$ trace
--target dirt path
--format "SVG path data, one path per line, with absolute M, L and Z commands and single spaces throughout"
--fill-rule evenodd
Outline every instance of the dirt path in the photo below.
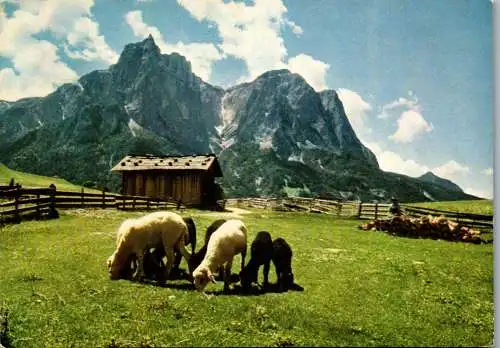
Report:
M 201 212 L 197 215 L 203 216 L 207 216 L 219 218 L 238 218 L 238 219 L 243 217 L 243 215 L 250 214 L 251 214 L 251 212 L 247 210 L 235 207 L 229 207 L 223 212 Z

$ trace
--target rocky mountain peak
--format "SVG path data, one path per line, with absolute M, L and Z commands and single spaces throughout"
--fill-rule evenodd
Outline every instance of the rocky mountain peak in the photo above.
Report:
M 447 179 L 442 178 L 436 175 L 433 172 L 429 171 L 422 175 L 423 176 L 418 177 L 419 180 L 430 183 L 438 185 L 449 190 L 451 190 L 457 192 L 463 192 L 463 190 L 457 185 L 451 181 Z
M 273 195 L 287 193 L 316 195 L 322 193 L 346 199 L 383 199 L 393 192 L 399 197 L 424 200 L 427 194 L 434 198 L 455 199 L 465 196 L 458 186 L 431 173 L 416 179 L 380 171 L 375 156 L 360 142 L 351 126 L 339 96 L 332 89 L 317 93 L 303 77 L 284 68 L 263 73 L 254 80 L 224 90 L 204 82 L 192 72 L 190 62 L 179 53 L 163 54 L 150 34 L 142 41 L 125 45 L 117 63 L 106 69 L 94 71 L 83 76 L 76 82 L 63 85 L 44 98 L 27 98 L 13 103 L 0 101 L 0 159 L 11 167 L 46 175 L 56 174 L 78 183 L 93 180 L 107 186 L 119 187 L 118 178 L 109 173 L 112 164 L 127 153 L 184 154 L 217 152 L 224 172 L 221 184 L 228 195 Z

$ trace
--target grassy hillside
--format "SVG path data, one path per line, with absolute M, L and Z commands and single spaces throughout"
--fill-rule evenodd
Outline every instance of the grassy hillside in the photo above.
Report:
M 0 185 L 8 185 L 11 179 L 14 178 L 15 182 L 20 184 L 24 187 L 47 187 L 52 183 L 56 186 L 58 190 L 71 191 L 80 191 L 82 187 L 71 183 L 63 179 L 43 176 L 17 171 L 10 169 L 6 166 L 0 163 Z M 97 191 L 85 188 L 85 191 L 92 192 Z
M 493 200 L 465 200 L 461 201 L 434 202 L 416 203 L 412 203 L 408 205 L 423 207 L 427 208 L 459 212 L 480 214 L 493 215 L 494 211 L 494 204 Z
M 296 282 L 304 288 L 304 292 L 264 293 L 247 296 L 237 292 L 227 295 L 221 294 L 222 284 L 209 284 L 207 288 L 208 298 L 192 289 L 187 280 L 168 281 L 165 287 L 122 280 L 109 281 L 105 261 L 115 248 L 116 229 L 124 219 L 142 214 L 97 210 L 63 212 L 60 219 L 40 222 L 27 222 L 5 227 L 0 234 L 0 253 L 3 257 L 0 266 L 0 324 L 3 316 L 8 316 L 4 345 L 16 347 L 45 347 L 192 346 L 445 346 L 485 346 L 493 343 L 494 306 L 493 285 L 493 244 L 480 245 L 398 237 L 379 232 L 358 231 L 359 220 L 334 219 L 327 215 L 257 211 L 241 216 L 248 229 L 249 244 L 260 230 L 268 230 L 274 238 L 284 237 L 293 248 L 293 268 Z M 222 215 L 191 210 L 182 214 L 193 216 L 198 231 L 198 250 L 206 226 Z M 239 272 L 240 256 L 235 256 L 232 273 Z M 276 282 L 275 270 L 271 265 L 270 282 Z

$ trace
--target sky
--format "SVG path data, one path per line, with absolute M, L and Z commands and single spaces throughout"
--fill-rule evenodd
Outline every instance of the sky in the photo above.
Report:
M 126 44 L 139 41 L 151 34 L 163 53 L 177 52 L 187 57 L 195 73 L 207 82 L 224 88 L 254 79 L 267 70 L 286 68 L 303 76 L 315 90 L 333 89 L 337 91 L 356 134 L 364 144 L 374 152 L 382 169 L 415 177 L 429 171 L 455 182 L 466 192 L 486 198 L 493 198 L 493 8 L 491 0 L 241 0 L 0 0 L 0 99 L 11 101 L 26 97 L 47 95 L 63 83 L 77 80 L 79 76 L 115 63 Z

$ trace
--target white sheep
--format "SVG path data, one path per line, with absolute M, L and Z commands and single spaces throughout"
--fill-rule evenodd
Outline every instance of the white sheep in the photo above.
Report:
M 212 234 L 208 242 L 206 255 L 201 263 L 193 272 L 194 284 L 198 291 L 203 291 L 209 281 L 216 282 L 213 273 L 221 266 L 225 265 L 224 272 L 224 291 L 227 292 L 229 288 L 232 264 L 234 256 L 241 253 L 241 269 L 243 269 L 247 246 L 247 228 L 241 220 L 233 219 L 225 222 Z
M 117 233 L 117 246 L 115 251 L 108 259 L 107 263 L 111 279 L 119 279 L 123 269 L 130 266 L 130 257 L 135 254 L 137 261 L 137 272 L 136 277 L 141 278 L 145 276 L 143 263 L 145 250 L 162 244 L 167 257 L 167 262 L 165 272 L 165 279 L 167 279 L 174 262 L 174 248 L 178 248 L 182 255 L 188 263 L 191 255 L 185 247 L 185 236 L 188 232 L 188 228 L 185 222 L 181 216 L 175 213 L 163 211 L 149 214 L 137 219 L 127 219 L 121 225 Z

